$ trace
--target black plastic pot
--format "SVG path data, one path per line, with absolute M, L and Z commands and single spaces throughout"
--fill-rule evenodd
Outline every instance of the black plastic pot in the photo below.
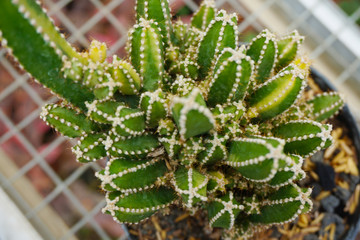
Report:
M 355 120 L 349 109 L 349 108 L 346 104 L 343 109 L 340 113 L 336 118 L 343 123 L 348 127 L 348 134 L 350 138 L 351 138 L 356 149 L 356 155 L 358 163 L 358 167 L 360 170 L 360 133 Z M 354 240 L 360 230 L 360 204 L 353 215 L 349 216 L 348 220 L 348 224 L 350 227 L 346 232 L 343 239 L 346 240 Z M 324 76 L 314 69 L 311 69 L 311 76 L 320 88 L 324 91 L 336 91 L 336 89 Z

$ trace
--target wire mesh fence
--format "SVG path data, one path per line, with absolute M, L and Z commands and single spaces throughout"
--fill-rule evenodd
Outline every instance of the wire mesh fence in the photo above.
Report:
M 6 49 L 0 47 L 0 185 L 7 192 L 44 239 L 124 239 L 128 237 L 123 227 L 113 222 L 112 217 L 101 214 L 101 210 L 105 202 L 94 173 L 102 168 L 103 162 L 84 165 L 77 163 L 70 150 L 72 143 L 63 137 L 58 135 L 38 118 L 42 106 L 48 102 L 56 102 L 57 98 L 36 83 L 25 73 L 21 71 L 7 54 Z M 286 33 L 296 28 L 300 30 L 301 34 L 307 36 L 305 48 L 316 67 L 332 81 L 339 89 L 345 93 L 351 106 L 358 107 L 360 92 L 360 32 L 359 28 L 360 6 L 354 5 L 350 11 L 339 1 L 334 2 L 326 0 L 255 0 L 251 1 L 241 0 L 216 0 L 216 6 L 239 14 L 239 31 L 244 33 L 240 36 L 241 41 L 246 41 L 265 27 L 279 33 Z M 110 46 L 109 55 L 116 54 L 125 57 L 124 45 L 127 39 L 127 31 L 134 21 L 134 0 L 43 0 L 42 2 L 57 25 L 66 36 L 68 40 L 81 51 L 87 47 L 91 39 L 97 39 L 105 42 Z M 175 0 L 170 2 L 175 15 L 174 20 L 180 18 L 185 22 L 189 22 L 189 15 L 197 9 L 199 2 L 190 0 Z M 338 6 L 342 6 L 344 12 Z

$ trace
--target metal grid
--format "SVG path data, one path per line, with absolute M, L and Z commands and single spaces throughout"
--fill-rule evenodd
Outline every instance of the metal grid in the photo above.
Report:
M 0 76 L 7 76 L 9 82 L 0 81 L 0 149 L 5 150 L 5 145 L 14 139 L 29 156 L 27 161 L 19 166 L 12 176 L 7 176 L 0 172 L 0 185 L 10 195 L 23 211 L 25 215 L 45 239 L 71 239 L 84 237 L 81 233 L 86 229 L 96 235 L 95 239 L 127 238 L 126 233 L 115 235 L 101 224 L 96 217 L 104 204 L 105 199 L 101 198 L 90 206 L 85 206 L 71 187 L 76 181 L 82 181 L 87 172 L 92 172 L 101 170 L 101 164 L 96 163 L 84 165 L 75 164 L 67 176 L 60 176 L 54 167 L 47 159 L 52 152 L 59 148 L 69 152 L 69 146 L 63 147 L 67 139 L 59 135 L 39 151 L 23 130 L 32 127 L 37 120 L 42 106 L 47 102 L 55 102 L 56 98 L 39 91 L 39 86 L 30 79 L 26 73 L 20 72 L 6 55 L 6 49 L 0 49 Z M 286 32 L 297 27 L 316 41 L 310 49 L 312 51 L 310 55 L 314 62 L 321 61 L 321 56 L 327 56 L 329 62 L 321 64 L 339 64 L 338 59 L 342 60 L 337 74 L 332 76 L 332 82 L 339 84 L 351 83 L 356 85 L 355 92 L 360 90 L 360 81 L 356 72 L 360 70 L 360 57 L 356 58 L 349 63 L 346 58 L 335 51 L 340 37 L 344 30 L 345 26 L 340 26 L 325 37 L 319 35 L 320 31 L 308 23 L 314 16 L 314 11 L 325 4 L 333 4 L 325 0 L 314 1 L 314 5 L 302 11 L 298 11 L 300 2 L 304 6 L 309 1 L 299 0 L 286 1 L 264 0 L 247 1 L 243 0 L 217 0 L 216 3 L 219 8 L 225 8 L 237 12 L 242 19 L 239 25 L 240 32 L 259 32 L 265 26 L 276 32 L 283 32 L 284 29 L 277 28 L 276 24 L 264 22 L 264 18 L 282 11 Z M 68 40 L 80 49 L 89 46 L 89 32 L 96 33 L 103 29 L 95 29 L 97 25 L 105 26 L 115 32 L 117 40 L 110 43 L 109 54 L 117 53 L 122 54 L 127 35 L 127 26 L 119 17 L 119 13 L 124 14 L 122 9 L 127 9 L 128 4 L 133 5 L 133 0 L 114 0 L 110 1 L 90 0 L 83 1 L 92 11 L 82 23 L 77 22 L 77 17 L 65 14 L 70 5 L 82 1 L 60 0 L 43 0 L 44 4 L 47 8 L 49 14 L 68 36 Z M 36 167 L 41 170 L 48 178 L 52 182 L 53 186 L 43 197 L 42 201 L 34 205 L 29 204 L 29 202 L 14 185 L 21 178 L 28 177 L 28 173 Z M 65 197 L 72 208 L 77 210 L 76 222 L 63 219 L 68 228 L 56 236 L 45 224 L 39 213 L 46 207 L 56 209 L 56 200 L 60 195 Z M 27 95 L 33 103 L 32 109 L 21 120 L 14 120 L 7 109 L 7 99 L 11 98 L 18 90 Z M 197 9 L 198 3 L 191 0 L 171 1 L 177 5 L 182 2 L 193 12 Z M 354 23 L 360 16 L 360 9 L 356 10 L 346 21 L 347 26 Z M 291 16 L 296 16 L 296 18 L 286 17 L 286 13 Z M 335 54 L 337 59 L 329 59 Z M 57 210 L 57 214 L 61 215 L 61 211 Z M 355 99 L 359 96 L 351 95 Z M 75 162 L 74 158 L 68 161 Z M 337 9 L 341 15 L 346 16 Z M 96 193 L 101 196 L 101 192 Z

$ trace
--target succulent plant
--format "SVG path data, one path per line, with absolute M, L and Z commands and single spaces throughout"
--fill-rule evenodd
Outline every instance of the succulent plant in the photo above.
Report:
M 64 136 L 79 139 L 73 150 L 79 162 L 85 163 L 107 158 L 106 167 L 95 175 L 102 181 L 101 187 L 106 193 L 106 205 L 103 211 L 113 216 L 114 220 L 123 223 L 137 223 L 146 219 L 155 213 L 172 205 L 184 208 L 193 213 L 199 210 L 207 211 L 210 226 L 227 229 L 223 232 L 227 237 L 249 236 L 255 231 L 271 224 L 279 224 L 294 220 L 298 215 L 311 209 L 310 189 L 299 187 L 298 181 L 306 176 L 302 168 L 303 159 L 332 144 L 331 125 L 324 122 L 342 108 L 343 102 L 338 93 L 325 93 L 308 99 L 304 93 L 309 75 L 309 61 L 298 53 L 303 39 L 296 31 L 280 38 L 267 30 L 263 31 L 249 43 L 240 45 L 238 41 L 237 15 L 215 10 L 214 1 L 205 0 L 193 17 L 190 26 L 179 21 L 172 23 L 168 0 L 136 0 L 136 23 L 129 32 L 127 50 L 129 57 L 122 59 L 114 55 L 109 61 L 106 44 L 93 40 L 87 52 L 79 52 L 69 45 L 53 24 L 39 4 L 31 0 L 0 1 L 0 25 L 2 45 L 7 47 L 23 68 L 42 84 L 52 90 L 61 99 L 60 103 L 45 105 L 40 117 Z

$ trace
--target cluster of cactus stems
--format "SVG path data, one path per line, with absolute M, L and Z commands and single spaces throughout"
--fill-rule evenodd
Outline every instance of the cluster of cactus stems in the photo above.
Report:
M 255 231 L 269 225 L 288 222 L 311 209 L 310 189 L 299 187 L 298 182 L 306 176 L 302 168 L 303 159 L 332 144 L 331 132 L 332 126 L 323 122 L 339 111 L 344 103 L 338 93 L 325 93 L 306 100 L 304 93 L 309 75 L 309 61 L 298 54 L 303 38 L 295 31 L 280 38 L 265 29 L 249 43 L 240 45 L 238 41 L 237 15 L 215 10 L 214 1 L 205 0 L 193 17 L 190 25 L 178 21 L 172 23 L 168 0 L 136 0 L 136 23 L 129 32 L 127 46 L 128 57 L 123 59 L 113 56 L 111 61 L 106 54 L 107 45 L 93 40 L 87 52 L 78 52 L 68 44 L 38 3 L 31 0 L 1 0 L 0 5 L 0 25 L 2 45 L 7 47 L 22 68 L 29 72 L 34 78 L 57 94 L 62 101 L 57 104 L 48 104 L 42 109 L 41 118 L 63 135 L 79 140 L 72 149 L 79 162 L 85 163 L 107 158 L 106 167 L 95 175 L 101 180 L 101 187 L 106 193 L 106 205 L 102 211 L 112 215 L 115 221 L 126 223 L 139 223 L 160 210 L 175 205 L 194 213 L 199 210 L 207 211 L 210 226 L 227 229 L 223 232 L 227 237 L 249 236 Z

